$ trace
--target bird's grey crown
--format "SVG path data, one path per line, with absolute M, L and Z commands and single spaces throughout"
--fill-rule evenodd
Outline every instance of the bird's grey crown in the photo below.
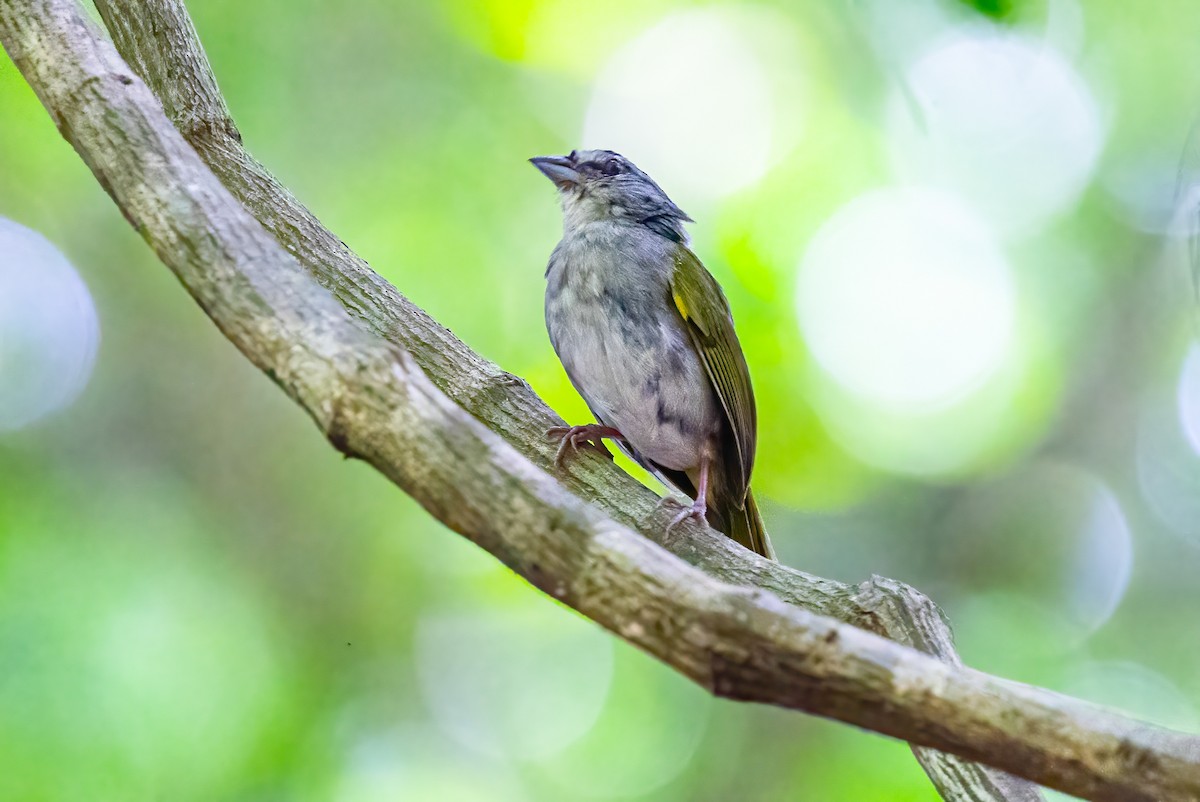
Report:
M 567 157 L 578 174 L 578 183 L 561 188 L 564 215 L 567 225 L 608 219 L 639 224 L 675 242 L 686 242 L 687 236 L 683 223 L 692 221 L 648 175 L 623 156 L 611 150 L 576 150 Z

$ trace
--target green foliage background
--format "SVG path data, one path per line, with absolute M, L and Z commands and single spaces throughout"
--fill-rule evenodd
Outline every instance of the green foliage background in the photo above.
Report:
M 98 363 L 88 388 L 72 407 L 0 439 L 0 799 L 461 800 L 930 800 L 936 797 L 903 743 L 773 709 L 719 702 L 530 589 L 361 464 L 343 462 L 293 405 L 237 355 L 125 222 L 8 61 L 0 56 L 0 214 L 43 233 L 67 254 L 93 293 L 102 326 Z M 759 392 L 761 443 L 755 483 L 784 562 L 852 582 L 878 572 L 927 590 L 949 613 L 967 664 L 1122 707 L 1159 723 L 1196 729 L 1200 689 L 1200 457 L 1184 448 L 1170 465 L 1144 451 L 1145 420 L 1173 421 L 1179 369 L 1194 331 L 1184 264 L 1162 237 L 1138 229 L 1118 213 L 1108 179 L 1146 154 L 1168 161 L 1181 151 L 1200 96 L 1200 6 L 1184 0 L 1156 0 L 1131 13 L 1128 4 L 984 3 L 957 7 L 965 22 L 1036 34 L 1054 8 L 1083 8 L 1085 43 L 1075 65 L 1104 99 L 1105 149 L 1081 201 L 1047 231 L 1010 249 L 1023 297 L 1020 337 L 1035 344 L 1005 429 L 975 462 L 947 475 L 918 477 L 873 467 L 835 439 L 809 401 L 826 385 L 796 322 L 795 269 L 817 228 L 846 201 L 889 181 L 880 109 L 896 68 L 873 57 L 861 29 L 870 2 L 769 5 L 794 23 L 796 65 L 806 81 L 804 134 L 757 185 L 710 204 L 672 194 L 696 218 L 696 248 L 729 293 Z M 189 4 L 223 89 L 252 152 L 379 272 L 473 347 L 534 385 L 569 421 L 588 417 L 550 350 L 541 321 L 542 271 L 561 226 L 551 189 L 524 159 L 575 147 L 594 78 L 613 52 L 673 11 L 727 4 L 537 0 L 424 3 L 206 0 Z M 1106 545 L 1079 539 L 1095 486 L 1106 487 L 1131 535 L 1130 580 L 1113 612 L 1090 628 L 1090 585 L 1073 582 Z M 972 432 L 972 418 L 944 423 Z

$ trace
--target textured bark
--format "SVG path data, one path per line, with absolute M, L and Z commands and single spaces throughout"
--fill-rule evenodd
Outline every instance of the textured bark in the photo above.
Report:
M 162 0 L 98 2 L 118 44 L 162 97 L 161 104 L 71 0 L 0 0 L 0 39 L 59 126 L 127 217 L 231 341 L 309 413 L 336 448 L 373 464 L 446 524 L 490 551 L 527 580 L 721 696 L 777 704 L 835 718 L 997 767 L 1080 796 L 1106 800 L 1200 799 L 1200 739 L 1143 724 L 1048 691 L 1011 683 L 961 667 L 937 608 L 910 588 L 881 578 L 853 587 L 810 576 L 760 559 L 697 523 L 681 527 L 667 540 L 660 536 L 667 513 L 654 512 L 654 495 L 600 459 L 581 458 L 564 477 L 551 476 L 552 453 L 541 432 L 560 421 L 525 385 L 476 355 L 374 273 L 298 204 L 243 150 L 182 6 Z M 918 754 L 947 799 L 1036 799 L 1035 790 L 1004 775 L 923 749 Z M 940 660 L 834 620 L 829 615 L 910 643 Z M 190 147 L 163 113 L 166 108 L 190 140 Z M 672 555 L 633 530 L 661 540 Z

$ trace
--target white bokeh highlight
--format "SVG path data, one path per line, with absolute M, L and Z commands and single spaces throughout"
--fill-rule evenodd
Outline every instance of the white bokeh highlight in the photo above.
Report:
M 892 165 L 898 176 L 924 184 L 934 184 L 959 192 L 1007 235 L 1032 234 L 1074 205 L 1089 182 L 1106 137 L 1101 111 L 1087 84 L 1071 64 L 1048 43 L 980 24 L 953 30 L 914 61 L 887 103 L 886 124 Z
M 1061 688 L 1063 692 L 1098 704 L 1123 710 L 1141 720 L 1180 731 L 1193 732 L 1200 726 L 1200 716 L 1193 701 L 1170 679 L 1142 664 L 1130 661 L 1089 661 L 1074 667 L 1065 678 Z
M 1029 605 L 1046 624 L 1036 633 L 1031 629 L 1025 643 L 1031 650 L 1068 651 L 1079 647 L 1109 622 L 1124 600 L 1130 585 L 1136 555 L 1134 534 L 1119 496 L 1105 480 L 1082 465 L 1038 460 L 1027 463 L 1021 471 L 976 488 L 948 513 L 946 531 L 973 533 L 969 540 L 948 546 L 946 570 L 956 575 L 975 592 L 1019 598 L 1018 606 Z M 975 630 L 975 638 L 991 642 L 988 651 L 1006 652 L 1005 641 L 986 627 Z M 1000 614 L 1019 622 L 1029 617 L 1014 608 Z M 1030 651 L 1013 659 L 1027 659 L 1034 651 Z
M 1148 233 L 1178 238 L 1191 235 L 1196 229 L 1193 215 L 1179 212 L 1189 208 L 1195 209 L 1197 200 L 1193 186 L 1182 185 L 1178 154 L 1164 150 L 1125 158 L 1108 167 L 1102 175 L 1101 183 L 1111 202 L 1113 211 L 1130 227 Z
M 435 721 L 446 734 L 467 748 L 496 760 L 534 760 L 552 757 L 585 735 L 596 722 L 608 695 L 613 669 L 612 641 L 585 622 L 545 603 L 506 611 L 431 614 L 420 621 L 416 638 L 416 659 L 421 690 Z
M 1194 413 L 1191 397 L 1191 351 L 1185 361 L 1176 393 L 1154 393 L 1143 402 L 1138 418 L 1135 462 L 1139 491 L 1157 520 L 1191 544 L 1200 544 L 1200 453 L 1186 430 Z
M 1190 447 L 1196 454 L 1200 456 L 1200 345 L 1192 344 L 1185 357 L 1178 382 L 1177 397 L 1177 407 L 1182 431 Z
M 862 399 L 893 410 L 926 409 L 951 404 L 982 384 L 1006 359 L 1014 338 L 1017 298 L 1010 266 L 988 229 L 956 198 L 940 191 L 910 188 L 876 190 L 855 200 L 835 213 L 815 235 L 801 263 L 796 299 L 799 322 L 808 345 L 822 369 L 845 390 Z
M 347 751 L 333 798 L 340 802 L 395 802 L 399 800 L 434 800 L 506 802 L 527 802 L 530 798 L 528 791 L 522 787 L 516 774 L 506 763 L 481 759 L 479 755 L 423 727 L 410 724 L 385 731 L 356 733 Z
M 711 724 L 714 698 L 690 683 L 680 682 L 676 672 L 634 650 L 622 649 L 617 655 L 613 680 L 603 713 L 588 734 L 558 756 L 539 764 L 539 774 L 559 792 L 550 798 L 577 800 L 594 799 L 660 799 L 671 794 L 654 792 L 685 776 L 697 760 L 705 759 L 702 747 Z M 721 742 L 733 753 L 737 752 L 740 732 L 725 730 Z
M 89 290 L 65 256 L 43 236 L 12 221 L 0 217 L 0 432 L 19 429 L 69 405 L 86 386 L 94 365 L 99 339 L 99 322 Z
M 1092 483 L 1079 533 L 1074 540 L 1074 552 L 1068 565 L 1066 581 L 1066 613 L 1079 624 L 1084 635 L 1091 635 L 1110 619 L 1124 597 L 1130 581 L 1134 556 L 1132 533 L 1118 499 L 1108 485 L 1095 478 Z
M 621 47 L 599 73 L 586 114 L 583 135 L 584 147 L 622 151 L 678 199 L 717 199 L 757 183 L 767 172 L 774 158 L 796 138 L 795 115 L 804 102 L 799 91 L 777 100 L 772 76 L 802 74 L 782 69 L 798 44 L 787 39 L 788 23 L 763 8 L 752 13 L 716 9 L 675 13 Z
M 1140 492 L 1157 519 L 1190 543 L 1200 544 L 1200 344 L 1192 343 L 1182 358 L 1173 392 L 1156 393 L 1145 399 L 1138 420 L 1135 462 Z

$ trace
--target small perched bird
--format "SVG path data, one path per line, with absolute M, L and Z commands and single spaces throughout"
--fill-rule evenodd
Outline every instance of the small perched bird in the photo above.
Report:
M 647 174 L 616 152 L 591 150 L 529 160 L 558 187 L 565 232 L 549 259 L 544 313 L 551 342 L 569 377 L 598 421 L 594 424 L 553 429 L 547 434 L 561 439 L 557 458 L 586 445 L 608 454 L 602 439 L 611 439 L 643 467 L 695 500 L 674 518 L 667 531 L 689 516 L 701 519 L 756 553 L 774 559 L 773 550 L 749 486 L 756 446 L 756 408 L 748 370 L 723 291 L 688 246 L 684 223 L 692 221 Z

